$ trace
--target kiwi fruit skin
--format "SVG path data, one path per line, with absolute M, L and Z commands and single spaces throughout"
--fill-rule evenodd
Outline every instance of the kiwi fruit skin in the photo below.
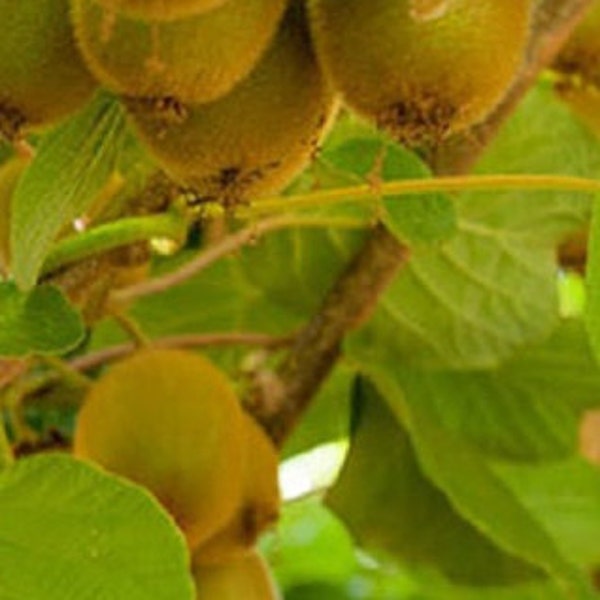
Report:
M 560 51 L 553 64 L 552 68 L 576 85 L 582 84 L 600 87 L 600 2 L 593 2 L 581 23 L 577 26 L 569 39 Z
M 217 8 L 229 0 L 100 0 L 101 4 L 107 8 L 131 16 L 148 20 L 172 20 L 205 12 Z
M 449 0 L 442 10 L 427 12 L 427 18 L 417 18 L 413 0 L 307 0 L 317 52 L 325 71 L 349 107 L 373 121 L 399 141 L 411 145 L 437 142 L 482 120 L 502 99 L 522 63 L 528 37 L 532 8 L 532 0 Z
M 86 68 L 75 43 L 69 16 L 69 0 L 0 0 L 0 20 L 4 30 L 0 38 L 0 134 L 12 140 L 31 128 L 50 125 L 81 107 L 90 99 L 98 85 Z
M 10 229 L 11 199 L 23 172 L 27 166 L 29 161 L 23 158 L 14 157 L 10 159 L 5 163 L 0 166 L 0 278 L 8 275 L 10 260 Z
M 239 441 L 242 434 L 242 412 L 237 399 L 226 377 L 208 360 L 197 354 L 176 350 L 142 350 L 113 367 L 93 384 L 78 415 L 74 439 L 74 455 L 92 461 L 149 489 L 171 514 L 186 536 L 190 548 L 194 548 L 210 537 L 231 519 L 240 501 L 243 450 Z
M 193 569 L 193 576 L 197 591 L 196 600 L 281 600 L 271 575 L 269 567 L 258 551 L 254 551 L 240 559 L 222 564 L 210 566 L 200 566 L 196 565 Z
M 125 103 L 138 137 L 158 163 L 174 180 L 192 191 L 199 202 L 217 202 L 229 206 L 278 192 L 309 163 L 337 113 L 337 97 L 319 67 L 312 49 L 303 3 L 293 1 L 271 46 L 249 76 L 224 97 L 212 103 L 173 107 L 161 105 L 146 99 L 126 98 Z
M 241 501 L 232 520 L 219 532 L 199 548 L 194 555 L 194 563 L 203 565 L 220 564 L 240 558 L 252 550 L 262 532 L 278 520 L 281 500 L 278 482 L 278 467 L 279 459 L 277 450 L 262 428 L 252 417 L 244 414 L 245 451 Z
M 286 0 L 230 0 L 215 10 L 174 21 L 160 22 L 128 17 L 103 6 L 95 0 L 73 0 L 73 19 L 78 43 L 91 71 L 107 88 L 121 95 L 154 98 L 173 98 L 179 102 L 194 103 L 210 102 L 224 95 L 249 73 L 267 47 L 276 30 L 285 8 Z

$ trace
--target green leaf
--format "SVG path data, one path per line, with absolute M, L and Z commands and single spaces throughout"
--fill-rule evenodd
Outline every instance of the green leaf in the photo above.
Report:
M 556 325 L 559 313 L 557 290 L 555 246 L 565 235 L 583 226 L 590 217 L 591 194 L 540 192 L 464 193 L 457 197 L 458 234 L 439 248 L 418 249 L 382 299 L 369 325 L 349 338 L 353 352 L 360 347 L 365 358 L 384 349 L 389 356 L 415 366 L 473 369 L 495 367 L 522 346 L 535 343 L 549 335 Z M 600 145 L 554 96 L 551 90 L 543 86 L 531 92 L 479 164 L 477 173 L 542 173 L 593 176 L 600 171 Z
M 431 483 L 418 462 L 411 440 L 401 422 L 372 388 L 361 385 L 356 395 L 357 406 L 351 449 L 338 481 L 328 494 L 327 503 L 348 525 L 358 541 L 368 549 L 383 551 L 410 564 L 433 566 L 453 581 L 471 585 L 509 584 L 542 577 L 541 573 L 531 566 L 507 554 L 460 515 L 445 495 Z
M 494 367 L 523 345 L 539 341 L 551 332 L 558 320 L 558 307 L 555 277 L 555 261 L 553 248 L 527 244 L 511 238 L 508 222 L 505 230 L 493 229 L 485 225 L 467 221 L 463 218 L 458 235 L 441 247 L 414 253 L 410 261 L 381 298 L 377 309 L 367 325 L 347 338 L 350 351 L 372 358 L 383 353 L 411 366 L 466 369 Z
M 395 374 L 408 404 L 419 407 L 430 419 L 475 445 L 486 454 L 508 460 L 552 460 L 562 458 L 576 452 L 579 424 L 583 411 L 598 404 L 600 400 L 600 370 L 595 363 L 590 351 L 585 332 L 579 321 L 565 321 L 549 340 L 537 346 L 525 349 L 496 369 L 473 371 L 429 371 L 405 368 L 398 362 Z
M 116 100 L 101 93 L 82 111 L 59 126 L 45 137 L 38 148 L 36 158 L 21 178 L 12 199 L 11 240 L 12 272 L 19 287 L 29 289 L 34 285 L 46 256 L 51 245 L 64 226 L 83 214 L 93 201 L 109 176 L 113 172 L 126 132 L 124 113 Z
M 102 598 L 108 600 L 193 600 L 193 587 L 188 571 L 188 552 L 182 535 L 157 502 L 143 489 L 104 473 L 96 468 L 63 455 L 48 455 L 20 461 L 0 475 L 0 596 L 4 600 L 81 600 Z
M 585 568 L 596 567 L 600 564 L 600 547 L 598 543 L 600 536 L 600 469 L 575 457 L 568 460 L 536 466 L 500 464 L 494 469 L 536 519 L 543 525 L 552 537 L 564 556 L 569 556 L 571 560 Z
M 592 134 L 556 95 L 552 83 L 545 82 L 532 89 L 511 118 L 502 128 L 499 135 L 483 156 L 476 168 L 476 173 L 535 174 L 551 174 L 597 178 L 600 168 L 600 145 L 596 136 Z M 515 237 L 543 243 L 555 243 L 562 240 L 567 234 L 583 227 L 590 220 L 593 196 L 589 194 L 550 191 L 528 192 L 511 191 L 498 194 L 485 194 L 469 193 L 462 196 L 463 206 L 467 209 L 471 219 L 484 222 L 496 229 L 510 229 Z
M 375 174 L 384 182 L 400 180 L 430 178 L 432 173 L 415 154 L 402 147 L 375 137 L 365 137 L 348 141 L 323 154 L 323 159 L 339 171 L 347 173 L 348 181 L 364 182 L 380 160 L 380 172 Z M 383 211 L 382 220 L 391 232 L 403 242 L 414 243 L 432 243 L 450 238 L 456 231 L 456 212 L 452 202 L 448 196 L 439 193 L 414 196 L 390 196 L 382 199 Z
M 494 472 L 477 451 L 430 419 L 426 411 L 417 403 L 408 403 L 394 374 L 394 366 L 388 365 L 363 365 L 383 395 L 396 417 L 404 423 L 412 441 L 419 464 L 427 478 L 448 500 L 456 511 L 479 531 L 507 553 L 541 567 L 575 598 L 591 598 L 592 594 L 586 574 L 580 572 L 574 565 L 571 557 L 567 557 L 562 554 L 552 538 L 522 502 Z
M 355 572 L 357 565 L 353 542 L 349 534 L 339 521 L 319 500 L 311 499 L 292 503 L 284 507 L 283 513 L 277 527 L 277 532 L 267 537 L 260 546 L 274 566 L 274 571 L 278 582 L 285 587 L 318 581 L 330 583 L 343 583 Z
M 11 357 L 22 357 L 31 354 L 61 354 L 75 347 L 85 334 L 81 319 L 58 289 L 49 285 L 38 286 L 28 293 L 20 292 L 13 283 L 0 283 L 0 356 Z

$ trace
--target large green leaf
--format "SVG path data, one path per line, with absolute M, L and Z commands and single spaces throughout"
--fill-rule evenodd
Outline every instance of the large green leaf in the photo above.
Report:
M 489 455 L 511 460 L 549 460 L 568 456 L 576 451 L 580 418 L 584 410 L 600 403 L 600 370 L 596 365 L 590 351 L 585 332 L 579 321 L 565 321 L 549 340 L 540 345 L 522 351 L 495 369 L 472 371 L 436 371 L 406 368 L 398 361 L 395 372 L 408 404 L 419 407 L 433 420 L 467 440 Z
M 558 319 L 555 246 L 563 236 L 584 224 L 590 216 L 591 195 L 550 191 L 542 192 L 465 193 L 456 198 L 459 234 L 439 248 L 422 249 L 414 254 L 410 262 L 383 297 L 371 323 L 351 338 L 353 350 L 360 348 L 364 357 L 372 357 L 382 350 L 406 364 L 467 369 L 492 367 L 508 357 L 519 347 L 536 342 L 550 334 Z M 553 96 L 551 91 L 542 86 L 531 93 L 487 153 L 477 170 L 484 173 L 538 173 L 593 176 L 600 172 L 600 148 L 597 142 Z
M 124 114 L 115 99 L 100 93 L 89 105 L 74 117 L 60 125 L 43 139 L 37 151 L 35 159 L 21 178 L 12 199 L 11 230 L 11 264 L 14 277 L 21 288 L 29 289 L 34 285 L 49 248 L 64 226 L 83 214 L 90 205 L 114 169 L 126 135 Z
M 418 462 L 425 476 L 444 496 L 458 513 L 491 541 L 506 552 L 541 567 L 555 579 L 574 598 L 589 598 L 593 596 L 586 574 L 582 573 L 574 566 L 572 557 L 563 555 L 550 535 L 521 500 L 494 472 L 478 451 L 431 419 L 425 408 L 414 402 L 407 402 L 395 373 L 394 366 L 389 364 L 376 365 L 362 363 L 363 369 L 371 376 L 398 420 L 404 424 L 412 441 Z
M 374 391 L 361 385 L 358 389 L 354 429 L 350 451 L 338 481 L 327 496 L 327 502 L 346 522 L 358 541 L 368 549 L 383 551 L 410 564 L 433 566 L 454 581 L 472 585 L 510 584 L 542 577 L 538 570 L 506 553 L 460 515 L 444 493 L 433 485 L 419 464 L 411 441 L 401 422 Z
M 537 466 L 501 464 L 496 467 L 497 472 L 538 521 L 542 523 L 564 555 L 569 557 L 583 567 L 597 567 L 600 563 L 600 547 L 598 543 L 600 536 L 600 469 L 574 457 L 569 460 Z
M 38 286 L 28 293 L 20 292 L 13 283 L 0 283 L 0 356 L 11 357 L 19 357 L 31 354 L 61 354 L 73 348 L 82 338 L 84 334 L 83 326 L 80 316 L 73 309 L 63 295 L 57 288 L 48 285 Z
M 184 539 L 170 518 L 153 498 L 141 488 L 104 473 L 92 466 L 63 455 L 48 455 L 20 461 L 0 475 L 0 600 L 7 600 L 149 600 L 193 600 L 193 587 L 188 571 L 188 555 Z

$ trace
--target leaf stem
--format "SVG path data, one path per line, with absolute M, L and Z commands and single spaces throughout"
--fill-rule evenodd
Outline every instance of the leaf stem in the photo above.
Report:
M 416 195 L 438 192 L 455 192 L 478 191 L 490 192 L 505 191 L 566 191 L 586 193 L 600 193 L 600 181 L 588 178 L 556 175 L 466 175 L 438 177 L 430 179 L 411 179 L 382 183 L 375 186 L 367 184 L 357 186 L 312 192 L 308 194 L 260 200 L 250 206 L 239 209 L 235 215 L 240 218 L 247 218 L 277 214 L 283 212 L 288 213 L 295 209 L 304 209 L 349 203 L 372 202 L 382 197 Z
M 55 245 L 47 257 L 42 270 L 42 274 L 47 274 L 59 268 L 99 253 L 130 244 L 155 238 L 170 238 L 179 242 L 183 241 L 186 235 L 188 226 L 188 220 L 183 214 L 173 210 L 156 215 L 126 218 L 98 226 L 82 233 L 62 240 Z

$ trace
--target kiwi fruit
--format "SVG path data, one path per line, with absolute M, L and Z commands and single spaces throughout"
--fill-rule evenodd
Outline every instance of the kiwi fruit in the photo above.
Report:
M 279 600 L 280 596 L 277 591 L 268 565 L 258 551 L 254 551 L 240 559 L 222 564 L 210 566 L 200 566 L 196 565 L 193 569 L 193 576 L 197 591 L 196 600 Z
M 100 0 L 101 4 L 107 8 L 119 12 L 148 20 L 170 20 L 188 16 L 208 11 L 223 5 L 227 0 Z
M 274 523 L 279 518 L 280 496 L 278 482 L 278 453 L 272 442 L 254 419 L 244 414 L 244 447 L 245 451 L 241 501 L 232 520 L 220 531 L 198 549 L 194 556 L 194 561 L 198 564 L 215 564 L 224 563 L 239 558 L 252 549 L 263 531 Z
M 316 50 L 325 71 L 349 107 L 373 121 L 401 142 L 410 145 L 433 144 L 482 120 L 502 99 L 522 63 L 528 37 L 533 0 L 450 0 L 443 2 L 404 0 L 307 0 Z
M 93 384 L 78 416 L 74 440 L 74 452 L 76 456 L 96 462 L 107 470 L 126 477 L 150 490 L 172 515 L 186 536 L 190 548 L 194 548 L 224 526 L 232 518 L 241 498 L 242 463 L 243 449 L 239 441 L 243 433 L 242 410 L 226 376 L 204 357 L 191 352 L 152 349 L 141 351 L 113 367 Z
M 10 226 L 11 200 L 20 178 L 28 162 L 25 158 L 10 158 L 6 163 L 0 165 L 0 277 L 8 275 L 10 260 Z
M 320 70 L 312 50 L 303 1 L 293 1 L 268 51 L 249 76 L 224 97 L 211 103 L 185 106 L 171 106 L 145 99 L 128 98 L 125 103 L 138 137 L 158 163 L 174 180 L 193 191 L 198 201 L 214 201 L 229 206 L 261 196 L 278 192 L 310 161 L 336 112 L 337 103 L 335 94 Z
M 31 128 L 49 125 L 75 111 L 88 101 L 96 88 L 96 82 L 87 70 L 75 44 L 69 17 L 70 0 L 0 0 L 0 20 L 3 30 L 0 40 L 0 134 L 11 140 L 17 138 Z
M 567 78 L 573 83 L 592 85 L 600 87 L 600 2 L 592 2 L 590 10 L 586 14 L 582 22 L 578 25 L 569 39 L 560 51 L 553 64 L 553 69 Z
M 566 104 L 575 116 L 592 132 L 600 138 L 600 88 L 593 86 L 587 86 L 573 85 L 567 82 L 563 82 L 555 86 L 556 91 L 559 96 Z
M 130 17 L 105 7 L 96 0 L 73 0 L 73 17 L 77 40 L 90 69 L 107 88 L 122 95 L 156 98 L 173 98 L 180 102 L 209 102 L 224 95 L 249 73 L 268 45 L 284 12 L 286 0 L 229 0 L 220 7 L 208 12 L 169 22 L 150 21 Z

